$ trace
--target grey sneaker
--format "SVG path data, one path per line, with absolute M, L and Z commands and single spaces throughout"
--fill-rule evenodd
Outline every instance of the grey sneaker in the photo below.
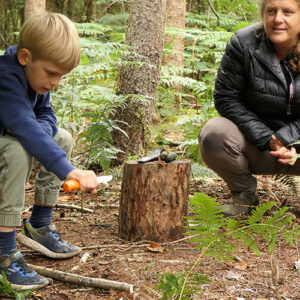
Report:
M 9 283 L 10 282 L 13 289 L 20 290 L 37 289 L 46 286 L 49 282 L 46 278 L 38 274 L 30 268 L 25 261 L 23 256 L 18 249 L 11 250 L 9 254 L 0 256 L 0 279 L 3 271 Z
M 252 212 L 250 211 L 255 208 L 259 203 L 258 198 L 255 194 L 256 193 L 246 192 L 232 192 L 232 195 L 231 200 L 232 204 L 226 204 L 221 206 L 224 215 L 228 217 L 232 217 L 240 215 L 240 216 L 244 215 L 248 215 Z
M 54 224 L 37 229 L 33 228 L 28 220 L 24 220 L 24 226 L 21 233 L 17 234 L 17 241 L 21 244 L 42 254 L 48 257 L 56 259 L 70 258 L 80 253 L 82 249 L 74 245 L 70 245 L 62 241 L 58 232 Z

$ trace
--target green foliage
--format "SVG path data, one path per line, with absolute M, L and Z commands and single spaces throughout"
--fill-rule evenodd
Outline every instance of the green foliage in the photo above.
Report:
M 25 300 L 28 295 L 29 297 L 32 291 L 31 290 L 21 291 L 17 291 L 13 289 L 10 282 L 8 282 L 5 274 L 3 270 L 0 276 L 0 297 L 3 296 L 12 297 L 16 300 Z
M 184 149 L 187 157 L 193 161 L 197 162 L 201 161 L 201 157 L 199 148 L 198 139 L 199 131 L 204 125 L 208 120 L 214 116 L 217 116 L 216 110 L 211 106 L 211 103 L 207 103 L 207 105 L 202 106 L 203 113 L 197 114 L 188 114 L 184 115 L 177 120 L 176 126 L 183 129 L 185 136 L 185 141 L 180 144 L 179 148 Z
M 217 11 L 221 11 L 225 13 L 227 12 L 229 16 L 233 16 L 236 15 L 242 18 L 246 21 L 253 22 L 257 22 L 259 19 L 259 14 L 257 8 L 257 1 L 237 0 L 213 0 L 214 4 Z M 220 19 L 222 20 L 222 14 Z
M 187 217 L 188 226 L 185 228 L 189 229 L 186 235 L 198 235 L 190 240 L 192 242 L 197 243 L 196 248 L 202 249 L 206 249 L 205 254 L 219 260 L 227 260 L 233 257 L 236 248 L 228 240 L 228 236 L 221 232 L 221 229 L 226 227 L 226 220 L 223 215 L 220 205 L 216 200 L 204 194 L 199 194 L 197 193 L 189 200 L 191 216 Z
M 111 28 L 107 26 L 104 26 L 100 24 L 94 23 L 74 23 L 78 32 L 81 36 L 102 36 L 107 32 L 111 30 Z
M 189 220 L 190 230 L 187 234 L 197 234 L 197 236 L 190 241 L 198 243 L 197 248 L 205 248 L 210 242 L 215 249 L 211 252 L 207 250 L 205 254 L 219 259 L 224 258 L 235 248 L 232 248 L 232 238 L 255 252 L 259 255 L 260 253 L 259 247 L 261 238 L 265 241 L 270 254 L 273 253 L 276 244 L 282 237 L 289 243 L 298 241 L 300 233 L 300 226 L 294 225 L 295 216 L 286 212 L 290 209 L 287 207 L 277 209 L 277 202 L 268 202 L 255 208 L 247 220 L 236 220 L 222 217 L 222 211 L 219 204 L 213 199 L 204 194 L 200 194 L 196 193 L 190 200 L 191 211 L 193 215 L 188 217 Z M 223 248 L 217 249 L 220 242 L 223 244 Z
M 285 212 L 287 212 L 289 208 L 285 207 L 272 211 L 270 216 L 266 217 L 265 214 L 275 207 L 279 203 L 275 202 L 269 202 L 257 207 L 253 212 L 251 216 L 246 220 L 232 223 L 227 227 L 231 229 L 233 225 L 241 227 L 236 229 L 232 232 L 232 236 L 253 251 L 260 255 L 259 245 L 258 241 L 261 237 L 265 242 L 268 248 L 269 254 L 273 253 L 277 242 L 282 238 L 287 242 L 291 244 L 297 243 L 300 235 L 300 226 L 295 226 L 294 224 L 295 216 Z
M 217 174 L 210 169 L 209 169 L 198 163 L 193 163 L 191 166 L 191 172 L 193 179 L 198 180 L 205 180 L 210 179 L 218 176 L 217 175 Z
M 186 299 L 186 300 L 190 299 L 189 295 L 195 295 L 193 294 L 199 295 L 200 290 L 199 285 L 204 284 L 210 283 L 211 280 L 200 272 L 195 272 L 191 274 L 188 278 L 187 282 L 185 282 L 185 278 L 188 272 L 187 270 L 185 271 L 181 271 L 175 274 L 169 273 L 161 275 L 158 275 L 158 277 L 162 277 L 164 279 L 161 279 L 156 287 L 156 289 L 161 291 L 163 294 L 162 300 L 179 299 L 179 295 L 182 293 L 181 299 Z
M 229 218 L 225 218 L 219 203 L 214 199 L 202 193 L 195 193 L 191 198 L 189 202 L 191 215 L 187 217 L 187 230 L 186 234 L 194 236 L 189 241 L 196 244 L 195 248 L 201 250 L 200 254 L 189 271 L 178 272 L 177 274 L 164 274 L 159 276 L 165 278 L 159 282 L 157 289 L 163 292 L 164 297 L 161 299 L 189 299 L 184 296 L 199 293 L 199 285 L 203 284 L 203 280 L 209 280 L 203 273 L 199 278 L 198 273 L 194 273 L 194 270 L 204 256 L 208 256 L 219 261 L 225 261 L 232 258 L 236 252 L 239 245 L 244 245 L 259 255 L 261 254 L 260 249 L 263 239 L 271 257 L 277 244 L 283 239 L 292 245 L 297 245 L 300 237 L 300 226 L 295 224 L 295 215 L 288 213 L 289 207 L 278 208 L 276 202 L 269 202 L 257 207 L 246 220 L 236 220 Z
M 81 38 L 81 47 L 82 53 L 81 64 L 64 78 L 61 83 L 62 88 L 58 89 L 52 93 L 52 102 L 56 112 L 59 126 L 64 127 L 71 131 L 74 137 L 80 141 L 82 146 L 80 150 L 85 153 L 84 158 L 80 163 L 87 167 L 95 164 L 100 166 L 104 170 L 108 169 L 111 160 L 119 150 L 113 146 L 112 131 L 117 130 L 127 134 L 119 128 L 118 120 L 112 120 L 111 115 L 115 114 L 118 109 L 124 107 L 126 100 L 128 96 L 116 96 L 114 89 L 114 84 L 121 61 L 122 56 L 127 52 L 127 47 L 117 43 L 113 43 L 103 42 L 91 37 L 89 38 Z M 97 35 L 101 35 L 101 31 L 102 25 L 98 27 L 80 24 L 85 34 L 96 34 L 93 30 L 97 28 Z M 74 164 L 80 164 L 74 160 Z M 136 97 L 137 101 L 139 101 L 139 97 Z
M 240 17 L 233 15 L 221 15 L 219 24 L 215 16 L 206 14 L 198 15 L 187 12 L 186 21 L 186 27 L 185 31 L 174 28 L 167 28 L 167 34 L 174 37 L 179 36 L 183 36 L 185 40 L 184 65 L 182 69 L 171 65 L 163 66 L 161 72 L 161 81 L 158 93 L 156 112 L 165 120 L 172 116 L 171 107 L 174 107 L 174 96 L 176 95 L 182 99 L 183 107 L 193 107 L 192 115 L 187 114 L 178 120 L 177 125 L 184 129 L 186 141 L 180 147 L 185 149 L 186 156 L 194 161 L 200 161 L 201 159 L 198 147 L 198 135 L 199 131 L 208 120 L 218 115 L 214 107 L 213 95 L 214 83 L 218 68 L 226 46 L 227 42 L 233 34 L 234 30 L 241 22 Z M 165 48 L 165 54 L 172 52 L 172 40 Z M 247 24 L 242 23 L 244 27 Z M 192 109 L 186 109 L 190 112 Z M 194 113 L 196 109 L 196 116 Z

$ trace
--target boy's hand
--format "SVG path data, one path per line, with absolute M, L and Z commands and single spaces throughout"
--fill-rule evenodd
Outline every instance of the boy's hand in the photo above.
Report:
M 94 194 L 95 193 L 97 192 L 96 188 L 100 185 L 99 184 L 97 180 L 96 175 L 93 171 L 88 170 L 74 169 L 67 175 L 66 179 L 76 179 L 79 181 L 80 185 L 80 190 L 84 191 L 88 191 Z

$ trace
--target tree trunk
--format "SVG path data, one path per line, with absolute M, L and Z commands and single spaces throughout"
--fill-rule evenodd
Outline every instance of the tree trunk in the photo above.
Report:
M 67 3 L 67 14 L 68 18 L 72 19 L 73 16 L 72 11 L 73 4 L 72 0 L 68 0 Z
M 166 4 L 167 0 L 134 0 L 132 4 L 127 30 L 125 43 L 132 47 L 131 53 L 123 59 L 128 63 L 122 65 L 119 71 L 117 83 L 117 94 L 139 94 L 147 97 L 149 102 L 145 103 L 137 103 L 130 98 L 127 100 L 127 107 L 121 109 L 115 114 L 114 118 L 127 123 L 129 125 L 120 124 L 120 127 L 127 132 L 129 139 L 116 130 L 113 134 L 115 145 L 124 152 L 142 154 L 149 141 L 150 135 L 150 128 L 154 111 L 155 100 L 160 78 L 160 69 L 161 65 L 164 41 L 163 42 L 166 14 Z M 118 160 L 122 161 L 122 155 L 121 153 Z M 138 65 L 133 62 L 139 62 Z
M 189 180 L 191 163 L 187 160 L 176 160 L 165 165 L 161 165 L 155 162 L 143 164 L 139 164 L 135 161 L 130 161 L 125 163 L 122 183 L 119 211 L 119 233 L 120 237 L 126 240 L 149 240 L 159 242 L 165 242 L 182 238 L 184 227 L 184 217 L 187 213 L 187 199 L 189 195 Z
M 181 69 L 183 68 L 184 56 L 183 57 L 184 51 L 184 36 L 180 34 L 176 36 L 175 34 L 165 34 L 165 44 L 171 43 L 171 47 L 174 52 L 165 55 L 163 61 L 163 65 L 167 65 L 169 64 L 174 65 Z M 176 28 L 183 31 L 185 27 L 186 0 L 169 0 L 167 7 L 167 27 Z M 181 97 L 175 95 L 175 104 L 176 108 L 179 108 L 181 103 Z M 180 93 L 182 90 L 182 84 L 175 84 L 175 90 Z M 178 76 L 182 74 L 182 72 L 178 72 Z
M 86 14 L 86 18 L 85 22 L 89 23 L 93 21 L 94 21 L 95 17 L 94 13 L 95 7 L 95 5 L 94 0 L 86 0 L 85 2 Z
M 46 0 L 25 0 L 25 9 L 24 7 L 25 20 L 26 20 L 31 16 L 37 14 L 41 14 L 45 13 L 46 9 Z

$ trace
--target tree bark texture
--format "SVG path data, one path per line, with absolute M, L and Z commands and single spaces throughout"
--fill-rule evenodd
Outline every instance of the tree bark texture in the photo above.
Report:
M 191 163 L 187 160 L 177 160 L 165 165 L 161 165 L 154 162 L 143 164 L 139 164 L 135 161 L 129 161 L 125 163 L 122 184 L 119 211 L 119 234 L 122 239 L 135 241 L 140 240 L 149 240 L 157 242 L 165 242 L 175 240 L 181 238 L 184 230 L 184 217 L 187 213 L 187 199 L 189 195 L 189 180 Z
M 25 0 L 25 7 L 24 12 L 25 16 L 25 20 L 27 20 L 30 16 L 38 14 L 42 14 L 45 13 L 46 9 L 46 0 Z
M 166 53 L 163 58 L 163 65 L 167 65 L 169 64 L 174 65 L 180 68 L 183 68 L 184 58 L 184 36 L 180 34 L 176 36 L 175 34 L 165 34 L 165 44 L 171 43 L 171 48 L 173 52 Z M 186 1 L 187 0 L 168 0 L 167 9 L 167 21 L 166 26 L 172 28 L 177 28 L 183 32 L 185 28 Z M 180 107 L 181 97 L 175 96 L 175 105 L 178 109 Z M 175 91 L 182 92 L 182 85 L 178 83 L 175 87 Z M 181 72 L 178 73 L 180 76 Z
M 129 98 L 127 102 L 127 107 L 120 109 L 116 114 L 114 118 L 127 123 L 128 125 L 121 125 L 119 126 L 128 133 L 129 139 L 119 132 L 115 131 L 113 135 L 116 147 L 126 152 L 142 154 L 145 147 L 149 141 L 150 133 L 150 128 L 154 111 L 155 100 L 160 79 L 160 70 L 162 59 L 164 40 L 164 34 L 166 15 L 166 4 L 167 0 L 134 0 L 131 9 L 126 36 L 125 43 L 131 46 L 130 54 L 124 58 L 124 62 L 119 71 L 117 83 L 117 94 L 139 94 L 147 97 L 150 102 L 141 104 Z M 138 65 L 134 63 L 138 61 Z

